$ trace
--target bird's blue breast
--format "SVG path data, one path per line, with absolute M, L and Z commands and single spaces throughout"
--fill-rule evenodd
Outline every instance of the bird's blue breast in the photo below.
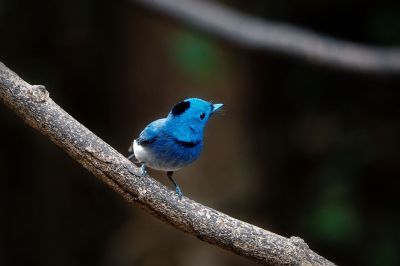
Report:
M 160 170 L 176 170 L 188 165 L 194 161 L 197 160 L 201 153 L 203 147 L 203 143 L 202 139 L 192 140 L 189 141 L 177 139 L 177 138 L 168 134 L 163 133 L 158 136 L 152 143 L 145 145 L 145 149 L 152 155 L 151 161 L 145 162 L 149 167 Z

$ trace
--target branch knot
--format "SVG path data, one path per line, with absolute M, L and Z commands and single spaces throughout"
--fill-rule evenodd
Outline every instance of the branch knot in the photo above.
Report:
M 305 241 L 301 238 L 296 236 L 292 236 L 291 238 L 290 236 L 290 241 L 295 245 L 304 250 L 305 249 L 309 249 L 309 247 Z
M 30 94 L 31 98 L 34 102 L 38 102 L 40 103 L 45 102 L 47 101 L 49 97 L 49 93 L 44 85 L 32 85 L 31 87 Z

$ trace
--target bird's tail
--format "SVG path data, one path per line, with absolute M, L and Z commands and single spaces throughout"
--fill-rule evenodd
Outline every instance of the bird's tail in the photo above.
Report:
M 138 163 L 139 162 L 135 156 L 134 154 L 133 145 L 134 142 L 133 141 L 128 150 L 128 154 L 127 158 L 132 162 L 134 163 Z

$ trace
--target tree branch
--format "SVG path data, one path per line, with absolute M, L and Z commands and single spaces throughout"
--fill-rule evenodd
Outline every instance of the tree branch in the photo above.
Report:
M 133 2 L 161 12 L 203 30 L 248 48 L 263 50 L 267 52 L 280 54 L 308 61 L 314 64 L 347 71 L 375 74 L 400 74 L 400 47 L 378 47 L 368 46 L 319 34 L 306 29 L 282 23 L 272 22 L 251 16 L 214 2 L 204 0 L 200 1 L 174 0 L 133 0 Z
M 132 163 L 68 114 L 52 100 L 44 86 L 28 84 L 0 62 L 0 100 L 7 106 L 14 111 L 28 124 L 39 131 L 57 145 L 64 150 L 75 160 L 125 198 L 151 214 L 173 226 L 202 240 L 264 264 L 281 265 L 335 265 L 312 251 L 303 240 L 297 237 L 286 238 L 233 218 L 225 214 L 204 206 L 185 197 L 181 200 L 170 190 L 150 177 L 140 177 L 140 170 Z

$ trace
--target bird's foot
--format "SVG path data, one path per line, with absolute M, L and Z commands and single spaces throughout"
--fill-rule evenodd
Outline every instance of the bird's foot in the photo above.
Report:
M 175 190 L 175 194 L 177 195 L 179 199 L 182 199 L 183 193 L 182 194 L 181 190 L 179 186 L 176 186 Z
M 145 164 L 142 164 L 140 170 L 141 168 L 141 174 L 143 177 L 147 175 L 147 172 L 145 168 Z
M 181 191 L 180 187 L 178 185 L 175 181 L 172 176 L 173 176 L 173 171 L 168 171 L 167 174 L 167 176 L 174 185 L 175 187 L 175 194 L 178 196 L 179 200 L 182 198 L 183 194 Z

